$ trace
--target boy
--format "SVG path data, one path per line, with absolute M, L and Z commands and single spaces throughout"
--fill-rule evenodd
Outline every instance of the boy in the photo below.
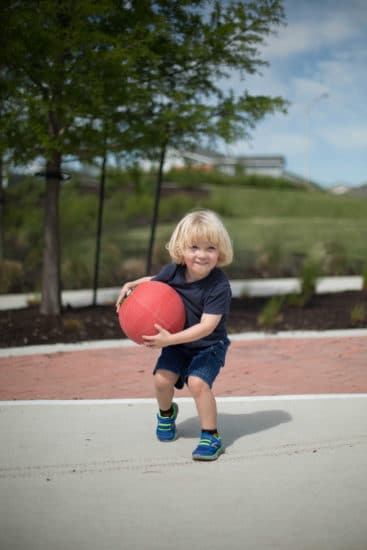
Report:
M 180 295 L 184 303 L 186 312 L 186 322 L 183 331 L 173 334 L 156 324 L 157 335 L 143 337 L 146 346 L 163 349 L 153 372 L 155 389 L 159 409 L 156 435 L 160 441 L 172 441 L 176 439 L 176 420 L 179 408 L 173 401 L 175 387 L 179 389 L 186 383 L 194 399 L 201 423 L 201 437 L 198 445 L 192 454 L 193 460 L 214 460 L 225 451 L 217 429 L 217 410 L 216 403 L 212 390 L 212 385 L 225 361 L 226 352 L 230 342 L 227 335 L 226 323 L 231 299 L 231 290 L 229 282 L 221 267 L 231 263 L 233 256 L 231 240 L 221 220 L 214 212 L 207 210 L 199 210 L 188 214 L 177 225 L 167 246 L 173 263 L 164 266 L 157 276 L 145 277 L 124 284 L 116 304 L 117 311 L 128 291 L 145 281 L 154 280 L 165 282 L 174 288 Z

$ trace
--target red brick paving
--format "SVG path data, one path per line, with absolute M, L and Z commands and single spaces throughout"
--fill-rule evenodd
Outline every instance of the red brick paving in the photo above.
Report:
M 233 341 L 228 353 L 226 365 L 220 374 L 214 387 L 216 396 L 242 396 L 345 393 L 367 393 L 367 336 L 346 336 L 342 337 L 260 339 L 240 341 Z M 0 358 L 0 400 L 71 399 L 133 398 L 154 397 L 153 382 L 151 373 L 158 351 L 138 346 L 119 348 L 61 352 Z M 185 388 L 177 395 L 188 396 L 189 392 Z

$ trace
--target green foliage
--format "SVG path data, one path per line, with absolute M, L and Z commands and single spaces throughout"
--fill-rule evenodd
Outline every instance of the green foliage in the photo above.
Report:
M 42 230 L 43 214 L 42 210 L 43 186 L 33 178 L 26 178 L 21 182 L 4 189 L 5 202 L 4 209 L 4 245 L 5 255 L 8 259 L 21 264 L 21 274 L 16 283 L 11 285 L 11 291 L 27 291 L 35 288 L 35 280 L 39 279 L 42 254 Z
M 152 215 L 153 205 L 153 197 L 147 194 L 141 195 L 129 194 L 124 196 L 124 207 L 121 212 L 120 219 L 123 223 L 134 226 L 145 224 L 149 224 Z
M 195 200 L 188 194 L 180 193 L 169 197 L 165 200 L 161 202 L 159 213 L 160 221 L 163 223 L 171 222 L 180 218 L 184 216 L 185 214 L 196 206 Z
M 69 332 L 78 332 L 83 329 L 84 325 L 83 321 L 79 319 L 75 318 L 63 318 L 62 321 L 64 328 Z
M 281 245 L 281 242 L 277 240 L 268 240 L 262 248 L 257 251 L 256 256 L 255 265 L 257 271 L 263 273 L 264 276 L 279 276 L 284 273 L 285 263 L 286 262 L 284 250 Z
M 84 235 L 89 235 L 96 226 L 97 204 L 97 196 L 89 194 L 81 193 L 76 189 L 65 185 L 62 190 L 60 198 L 61 228 L 61 239 L 63 243 L 72 240 L 74 234 Z
M 132 257 L 128 259 L 121 263 L 119 275 L 121 284 L 125 281 L 130 281 L 136 279 L 145 275 L 145 271 L 146 263 L 143 258 L 136 258 Z
M 8 260 L 0 260 L 0 293 L 6 293 L 19 292 L 22 287 L 22 280 L 24 275 L 23 270 L 22 264 L 20 262 Z
M 236 258 L 247 256 L 256 253 L 274 244 L 279 243 L 284 261 L 282 269 L 282 276 L 294 276 L 298 274 L 302 261 L 309 256 L 315 256 L 315 260 L 320 260 L 322 275 L 333 275 L 332 268 L 337 264 L 339 273 L 360 275 L 367 255 L 367 241 L 363 237 L 367 230 L 367 202 L 351 196 L 335 196 L 325 192 L 314 192 L 304 191 L 296 193 L 287 190 L 281 191 L 243 188 L 239 187 L 225 189 L 216 187 L 212 193 L 217 198 L 225 200 L 230 196 L 232 200 L 231 217 L 227 218 L 227 225 L 234 243 Z M 331 261 L 329 252 L 327 262 L 320 259 L 326 254 L 318 252 L 331 248 L 328 243 L 338 243 L 339 248 L 345 255 L 345 260 Z M 340 267 L 345 261 L 345 268 Z M 255 270 L 254 275 L 259 275 Z
M 66 154 L 91 160 L 113 154 L 117 157 L 125 156 L 131 161 L 140 151 L 155 158 L 169 145 L 176 147 L 197 143 L 203 136 L 219 137 L 228 142 L 246 136 L 266 114 L 285 111 L 287 103 L 281 97 L 251 96 L 246 92 L 236 98 L 231 90 L 225 91 L 221 84 L 231 70 L 241 77 L 258 72 L 266 63 L 260 55 L 265 38 L 286 21 L 281 0 L 249 2 L 238 1 L 209 3 L 205 1 L 168 2 L 164 0 L 128 2 L 81 0 L 72 3 L 49 0 L 38 2 L 20 1 L 3 3 L 0 24 L 0 64 L 5 93 L 0 92 L 0 112 L 3 122 L 0 135 L 0 153 L 7 151 L 10 158 L 31 160 L 40 156 L 44 157 L 47 183 L 45 202 L 45 233 L 49 236 L 45 242 L 43 272 L 42 313 L 59 314 L 60 272 L 58 211 L 59 174 Z M 138 171 L 132 169 L 130 176 L 133 189 L 142 194 L 147 190 Z M 63 222 L 62 234 L 69 234 L 76 213 L 69 202 L 70 215 Z M 130 203 L 127 219 L 135 215 L 135 206 Z
M 215 190 L 215 194 L 219 197 L 227 197 L 230 191 L 236 199 L 233 203 L 232 213 L 234 217 L 257 220 L 259 224 L 264 218 L 268 223 L 275 219 L 282 222 L 294 219 L 321 223 L 330 224 L 333 229 L 333 224 L 338 221 L 344 223 L 351 220 L 357 221 L 366 217 L 366 202 L 355 196 L 338 196 L 322 191 L 310 191 L 303 188 L 279 189 L 276 184 L 265 188 L 248 188 L 244 186 L 218 186 Z M 299 189 L 298 193 L 294 193 L 295 189 Z
M 350 317 L 352 324 L 356 324 L 363 323 L 367 317 L 367 313 L 366 308 L 364 304 L 356 304 L 352 309 L 350 313 Z
M 363 266 L 362 277 L 362 286 L 363 290 L 367 290 L 367 264 L 365 264 L 364 268 Z
M 311 250 L 310 254 L 314 261 L 320 265 L 320 271 L 326 273 L 332 273 L 335 275 L 340 275 L 347 272 L 348 266 L 348 254 L 346 244 L 335 240 L 329 240 L 317 243 Z
M 274 326 L 278 322 L 282 320 L 282 315 L 281 311 L 284 303 L 284 296 L 273 296 L 267 303 L 257 318 L 257 322 L 260 326 L 268 328 Z
M 316 261 L 311 258 L 306 258 L 301 268 L 300 275 L 299 274 L 300 282 L 300 293 L 289 296 L 287 300 L 289 304 L 302 307 L 307 306 L 316 292 L 317 287 L 317 283 L 320 276 L 320 265 Z
M 188 167 L 184 169 L 172 169 L 164 175 L 164 180 L 186 188 L 187 189 L 194 188 L 200 185 L 209 185 L 223 187 L 237 187 L 235 186 L 271 189 L 286 189 L 296 191 L 303 191 L 302 187 L 297 185 L 285 178 L 277 178 L 269 176 L 253 174 L 248 174 L 238 169 L 234 175 L 229 175 L 217 170 L 208 170 L 197 168 L 192 168 Z
M 69 251 L 67 259 L 62 261 L 61 266 L 61 277 L 64 288 L 70 289 L 79 288 L 90 288 L 92 283 L 93 256 L 89 253 L 86 257 L 79 256 L 75 257 L 75 253 L 73 251 Z
M 162 196 L 153 262 L 156 270 L 169 259 L 164 247 L 177 221 L 187 211 L 197 207 L 212 208 L 223 216 L 234 244 L 235 260 L 226 270 L 230 278 L 277 277 L 291 276 L 305 278 L 307 274 L 301 272 L 303 264 L 311 260 L 318 265 L 317 276 L 343 274 L 362 275 L 367 255 L 367 202 L 351 197 L 338 197 L 322 192 L 292 192 L 288 190 L 252 189 L 226 184 L 206 185 L 203 189 L 192 180 L 192 190 L 165 188 Z M 101 286 L 118 286 L 128 273 L 144 274 L 155 186 L 154 177 L 146 192 L 136 191 L 129 184 L 126 172 L 113 174 L 117 181 L 111 187 L 107 186 L 101 252 Z M 8 260 L 22 263 L 22 276 L 16 287 L 22 291 L 40 290 L 40 280 L 43 242 L 42 235 L 42 202 L 44 182 L 35 178 L 28 179 L 6 189 L 5 218 L 5 252 Z M 72 180 L 63 185 L 60 199 L 62 240 L 61 267 L 63 288 L 90 288 L 93 280 L 98 195 L 96 189 L 80 187 L 74 175 Z M 304 205 L 304 211 L 298 207 L 300 199 Z M 129 266 L 130 260 L 135 263 L 135 267 Z M 318 216 L 311 217 L 314 209 Z M 328 216 L 319 216 L 324 211 Z

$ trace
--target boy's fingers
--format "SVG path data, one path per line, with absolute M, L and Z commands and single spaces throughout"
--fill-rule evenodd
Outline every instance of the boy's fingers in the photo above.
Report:
M 116 307 L 116 308 L 117 313 L 119 309 L 123 302 L 125 298 L 125 295 L 120 295 L 115 305 Z
M 128 291 L 122 292 L 121 292 L 115 305 L 116 306 L 116 310 L 117 312 L 124 301 L 127 297 L 132 291 L 131 289 L 126 290 Z

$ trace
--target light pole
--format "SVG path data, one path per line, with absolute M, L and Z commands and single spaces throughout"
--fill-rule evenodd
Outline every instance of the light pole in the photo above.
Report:
M 307 187 L 310 183 L 310 151 L 309 153 L 310 148 L 309 144 L 310 140 L 309 134 L 310 120 L 310 113 L 315 104 L 321 99 L 329 97 L 328 93 L 325 92 L 320 94 L 315 97 L 306 105 L 304 115 L 305 140 L 304 166 L 304 177 Z

